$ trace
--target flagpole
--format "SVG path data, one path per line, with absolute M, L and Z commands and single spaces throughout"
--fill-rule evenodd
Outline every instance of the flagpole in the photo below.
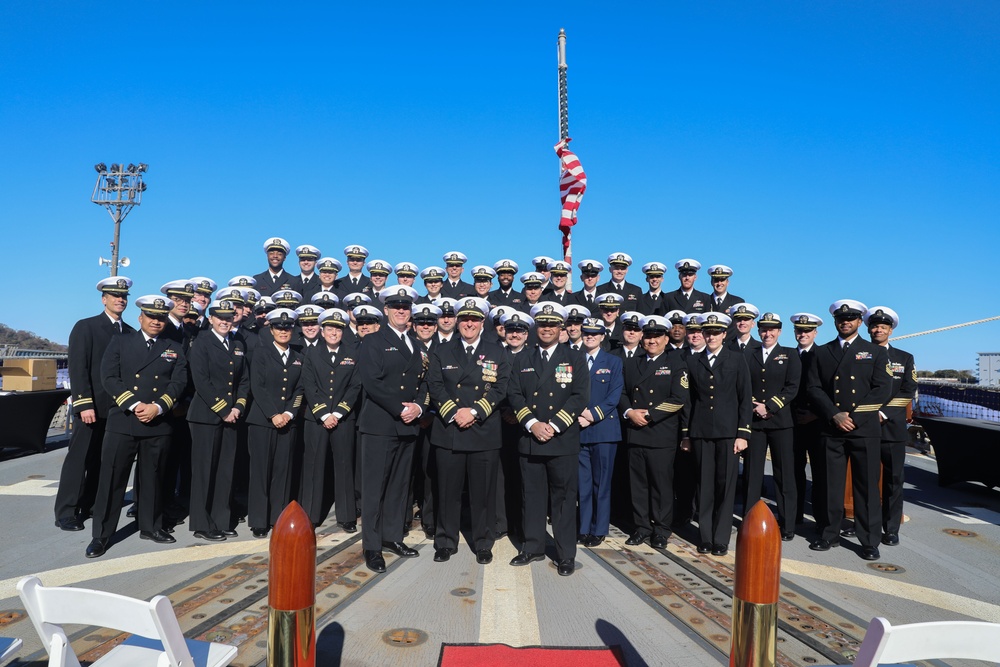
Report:
M 566 54 L 566 37 L 565 30 L 561 28 L 557 40 L 558 80 L 558 100 L 559 132 L 560 140 L 564 142 L 569 136 L 567 71 Z M 567 243 L 564 255 L 564 261 L 570 266 L 570 270 L 566 288 L 572 293 L 572 231 L 567 236 Z

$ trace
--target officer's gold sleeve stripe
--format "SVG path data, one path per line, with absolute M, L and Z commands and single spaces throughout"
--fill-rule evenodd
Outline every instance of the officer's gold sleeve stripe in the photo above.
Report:
M 775 396 L 770 399 L 777 405 L 779 409 L 784 407 L 784 403 L 779 397 Z
M 88 404 L 93 403 L 93 398 L 81 398 L 83 397 L 75 399 L 74 404 L 79 407 L 79 406 Z
M 675 404 L 665 402 L 658 405 L 655 409 L 658 410 L 670 413 L 679 412 L 683 407 L 683 405 Z
M 302 403 L 302 397 L 297 395 L 293 403 L 293 409 L 296 409 L 300 407 Z
M 244 398 L 240 398 L 236 400 L 236 405 L 241 407 L 245 407 L 246 405 L 246 399 Z
M 881 406 L 879 405 L 866 404 L 866 405 L 857 406 L 856 411 L 859 412 L 869 412 L 878 411 Z
M 748 433 L 748 434 L 753 432 L 751 430 L 750 428 L 746 428 L 740 427 L 742 428 L 738 428 L 738 431 L 742 431 Z
M 211 409 L 215 412 L 219 412 L 223 410 L 226 406 L 226 401 L 220 399 L 217 403 L 213 405 Z
M 167 394 L 163 394 L 160 398 L 166 406 L 168 410 L 172 408 L 174 404 L 174 400 Z
M 344 402 L 339 403 L 337 407 L 343 410 L 345 414 L 350 412 L 351 408 L 352 407 L 345 402 L 347 401 L 342 401 Z
M 518 421 L 522 421 L 531 415 L 530 411 L 526 406 L 517 412 L 516 416 Z
M 889 401 L 888 406 L 893 407 L 905 407 L 911 403 L 912 399 L 910 398 L 896 398 Z
M 597 416 L 597 420 L 603 420 L 605 416 L 601 409 L 595 405 L 594 412 Z
M 122 407 L 126 402 L 134 397 L 134 394 L 130 391 L 125 391 L 116 399 L 116 403 L 117 403 L 119 407 Z
M 452 400 L 450 399 L 441 405 L 440 410 L 442 413 L 453 409 L 457 407 L 457 404 Z
M 686 433 L 690 430 L 687 428 L 682 428 L 681 431 L 682 433 Z
M 493 412 L 493 407 L 487 399 L 484 398 L 476 401 L 476 405 L 483 409 L 483 418 L 487 417 Z
M 573 418 L 564 410 L 560 410 L 555 416 L 559 419 L 568 427 L 572 426 L 573 422 Z
M 312 411 L 313 415 L 317 415 L 322 410 L 326 408 L 328 406 L 324 403 L 322 403 L 317 405 L 313 406 Z

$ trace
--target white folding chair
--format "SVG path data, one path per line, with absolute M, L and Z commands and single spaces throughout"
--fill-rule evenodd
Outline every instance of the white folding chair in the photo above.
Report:
M 930 622 L 892 626 L 885 618 L 875 617 L 870 622 L 853 667 L 873 667 L 880 664 L 885 665 L 937 659 L 968 659 L 1000 663 L 1000 624 L 984 622 Z
M 49 656 L 49 667 L 79 667 L 79 662 L 62 628 L 61 624 L 78 624 L 116 629 L 133 635 L 94 663 L 91 667 L 223 667 L 229 664 L 237 654 L 237 647 L 217 643 L 184 639 L 168 597 L 157 595 L 148 602 L 106 592 L 68 587 L 44 587 L 36 576 L 21 579 L 17 586 L 20 597 L 35 628 Z
M 22 640 L 17 638 L 0 637 L 0 663 L 2 663 L 8 658 L 16 654 L 22 645 Z

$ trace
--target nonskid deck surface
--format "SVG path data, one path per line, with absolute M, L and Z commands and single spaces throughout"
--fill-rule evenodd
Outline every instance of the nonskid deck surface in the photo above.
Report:
M 505 538 L 496 544 L 494 563 L 482 567 L 465 544 L 448 563 L 432 562 L 433 545 L 416 530 L 406 540 L 421 552 L 418 558 L 400 559 L 386 552 L 388 572 L 379 576 L 365 569 L 359 534 L 345 534 L 332 519 L 319 528 L 316 608 L 319 664 L 364 665 L 436 665 L 441 643 L 500 642 L 516 646 L 573 646 L 622 645 L 629 665 L 712 664 L 729 661 L 735 535 L 727 557 L 700 555 L 695 551 L 696 525 L 673 536 L 665 549 L 625 546 L 625 534 L 617 530 L 597 549 L 579 548 L 573 577 L 558 577 L 550 559 L 519 568 L 507 565 L 518 547 Z M 896 623 L 951 619 L 1000 620 L 1000 580 L 994 574 L 1000 547 L 1000 493 L 971 483 L 943 489 L 936 486 L 933 459 L 911 454 L 907 461 L 907 521 L 898 547 L 882 547 L 882 561 L 870 564 L 858 557 L 854 540 L 842 540 L 842 547 L 821 554 L 807 550 L 812 525 L 801 526 L 794 541 L 783 544 L 781 597 L 779 603 L 778 665 L 849 664 L 872 616 L 881 615 Z M 263 665 L 266 651 L 268 540 L 254 540 L 242 524 L 239 538 L 209 545 L 193 539 L 184 523 L 176 528 L 177 544 L 164 548 L 136 539 L 131 522 L 123 517 L 118 540 L 103 558 L 91 561 L 83 557 L 90 530 L 67 534 L 53 527 L 51 510 L 63 449 L 0 462 L 0 493 L 6 514 L 3 530 L 4 557 L 0 563 L 0 634 L 25 640 L 17 664 L 43 664 L 45 655 L 14 591 L 19 577 L 37 573 L 45 584 L 86 586 L 146 598 L 161 592 L 170 597 L 185 636 L 239 645 L 235 666 Z M 69 638 L 81 659 L 94 660 L 124 638 L 114 631 L 74 627 Z

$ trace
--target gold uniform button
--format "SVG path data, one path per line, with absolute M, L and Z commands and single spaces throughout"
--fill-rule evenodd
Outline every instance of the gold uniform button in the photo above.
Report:
M 136 386 L 134 386 L 133 389 L 133 391 L 138 391 L 138 387 Z
M 136 374 L 135 377 L 138 378 L 141 376 L 138 374 Z

